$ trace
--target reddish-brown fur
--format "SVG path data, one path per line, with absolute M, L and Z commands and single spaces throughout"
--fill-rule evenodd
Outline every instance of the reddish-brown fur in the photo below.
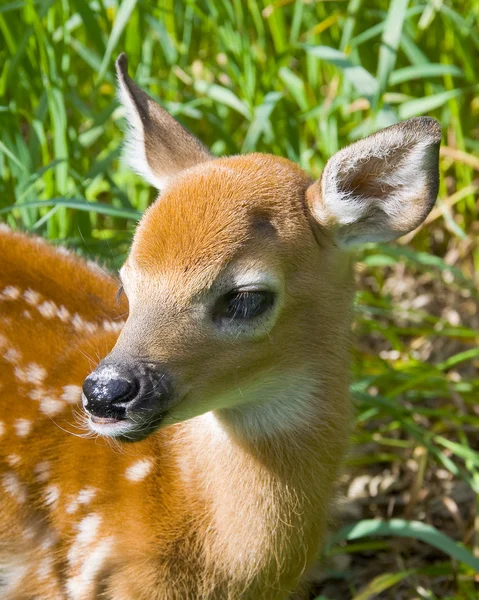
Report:
M 232 256 L 256 253 L 262 238 L 261 220 L 258 233 L 253 219 L 271 216 L 283 244 L 280 268 L 287 264 L 291 312 L 304 311 L 305 319 L 296 316 L 303 327 L 291 332 L 285 313 L 273 337 L 243 347 L 242 366 L 231 343 L 191 338 L 177 356 L 184 334 L 178 326 L 169 330 L 171 339 L 163 337 L 161 351 L 182 360 L 185 378 L 196 372 L 196 385 L 202 390 L 229 387 L 233 376 L 238 389 L 257 372 L 275 367 L 278 343 L 283 346 L 284 369 L 301 372 L 309 354 L 324 355 L 343 376 L 334 381 L 323 381 L 328 397 L 326 406 L 318 401 L 316 414 L 310 413 L 308 427 L 298 431 L 292 446 L 289 430 L 261 439 L 231 431 L 231 439 L 221 452 L 231 452 L 226 471 L 214 450 L 219 441 L 209 439 L 201 417 L 161 430 L 144 441 L 119 447 L 97 439 L 83 439 L 70 400 L 54 408 L 52 416 L 41 413 L 40 401 L 29 398 L 33 390 L 60 401 L 66 386 L 76 386 L 78 403 L 81 383 L 99 357 L 106 355 L 115 342 L 117 333 L 104 329 L 104 322 L 117 322 L 126 308 L 114 305 L 115 282 L 78 259 L 60 254 L 43 242 L 1 229 L 0 246 L 9 268 L 1 274 L 2 306 L 2 346 L 1 379 L 10 386 L 3 390 L 0 418 L 5 425 L 0 448 L 5 461 L 2 471 L 19 488 L 9 493 L 4 484 L 0 537 L 7 540 L 7 561 L 26 566 L 24 575 L 6 596 L 14 599 L 33 596 L 63 598 L 64 587 L 76 573 L 76 564 L 68 564 L 68 553 L 79 536 L 82 520 L 93 514 L 102 517 L 101 527 L 86 546 L 89 553 L 105 539 L 113 541 L 115 550 L 99 568 L 96 580 L 73 598 L 96 598 L 102 590 L 111 600 L 159 598 L 284 598 L 315 555 L 324 530 L 327 504 L 345 443 L 348 420 L 346 367 L 351 277 L 330 287 L 324 282 L 334 280 L 333 248 L 321 254 L 300 206 L 309 179 L 297 168 L 281 159 L 256 155 L 223 160 L 225 165 L 240 163 L 239 176 L 208 187 L 208 182 L 223 165 L 219 160 L 206 172 L 172 186 L 171 195 L 149 211 L 138 231 L 130 262 L 152 284 L 166 274 L 176 283 L 168 288 L 166 304 L 176 316 L 175 307 L 214 278 Z M 70 322 L 38 311 L 46 300 L 97 326 L 98 330 L 75 329 Z M 127 469 L 145 457 L 154 462 L 148 476 L 137 482 L 126 479 Z M 246 185 L 252 170 L 259 183 L 252 195 L 263 211 L 251 220 Z M 306 318 L 319 294 L 325 299 L 318 306 L 322 324 L 308 345 L 303 341 L 317 325 Z M 219 532 L 240 516 L 238 531 L 231 531 L 228 545 L 211 534 L 212 519 L 217 519 Z M 18 369 L 28 370 L 33 363 L 45 369 L 45 380 L 26 382 L 16 376 Z M 187 184 L 201 205 L 201 221 L 181 203 Z M 263 263 L 278 264 L 274 238 L 261 246 Z M 233 469 L 241 469 L 242 490 L 225 485 L 224 476 L 238 482 Z M 32 427 L 26 435 L 18 436 L 17 419 L 30 419 Z M 24 298 L 27 290 L 37 291 L 41 296 L 33 306 Z M 84 503 L 77 501 L 82 490 L 94 490 L 94 498 Z M 58 577 L 35 575 L 47 562 Z M 317 270 L 314 286 L 304 273 L 305 268 Z M 211 490 L 207 484 L 217 469 L 219 480 Z M 19 298 L 9 298 L 8 287 L 18 290 Z M 182 227 L 188 228 L 188 238 L 181 240 Z M 295 234 L 298 228 L 302 231 L 301 248 Z M 289 201 L 278 200 L 278 188 Z M 305 303 L 304 292 L 311 296 L 311 304 Z M 168 232 L 171 245 L 163 244 Z M 338 286 L 345 288 L 337 299 Z
M 0 545 L 0 587 L 4 600 L 241 600 L 283 600 L 296 590 L 324 541 L 332 490 L 347 443 L 349 420 L 348 384 L 349 336 L 353 290 L 352 259 L 344 247 L 360 241 L 392 239 L 420 224 L 437 194 L 437 162 L 440 128 L 432 119 L 414 119 L 385 130 L 336 154 L 327 164 L 321 180 L 315 183 L 298 167 L 285 159 L 259 154 L 213 160 L 205 148 L 141 91 L 128 76 L 125 56 L 118 60 L 119 81 L 133 134 L 134 166 L 151 181 L 166 186 L 163 195 L 145 214 L 137 230 L 129 257 L 121 272 L 128 304 L 115 305 L 116 282 L 99 268 L 40 241 L 0 227 Z M 85 414 L 80 407 L 82 383 L 93 369 L 104 387 L 125 363 L 133 374 L 152 364 L 169 383 L 142 396 L 136 387 L 136 410 L 114 423 L 148 437 L 133 444 L 92 435 L 92 428 L 105 435 L 113 420 L 94 413 L 84 387 Z M 218 322 L 215 307 L 244 286 L 269 290 L 275 300 L 263 317 Z M 107 395 L 98 396 L 95 411 L 110 407 Z

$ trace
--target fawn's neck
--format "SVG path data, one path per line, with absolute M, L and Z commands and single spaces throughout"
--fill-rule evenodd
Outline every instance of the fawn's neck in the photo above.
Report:
M 319 547 L 326 519 L 327 508 L 332 492 L 333 484 L 344 450 L 348 426 L 347 391 L 330 398 L 337 410 L 327 409 L 319 387 L 311 383 L 293 393 L 293 389 L 259 405 L 208 413 L 185 423 L 185 443 L 180 465 L 185 483 L 192 496 L 200 494 L 208 509 L 209 524 L 205 537 L 208 554 L 222 560 L 224 571 L 239 579 L 246 580 L 261 570 L 271 574 L 271 585 L 275 585 L 283 568 L 285 578 L 292 569 L 302 570 Z

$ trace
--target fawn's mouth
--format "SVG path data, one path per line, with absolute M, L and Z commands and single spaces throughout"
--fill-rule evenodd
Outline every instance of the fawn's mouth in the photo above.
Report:
M 164 366 L 149 362 L 125 363 L 107 362 L 106 359 L 84 380 L 82 392 L 82 404 L 87 415 L 90 430 L 102 436 L 131 440 L 144 439 L 160 425 L 164 415 L 175 399 L 172 388 L 171 377 L 167 376 Z
M 119 419 L 113 418 L 96 417 L 90 414 L 88 417 L 89 426 L 92 431 L 98 434 L 109 437 L 121 437 L 128 434 L 134 430 L 136 426 L 131 420 L 124 418 Z
M 93 423 L 101 425 L 105 425 L 118 423 L 125 420 L 125 419 L 108 418 L 98 417 L 91 415 L 90 418 Z
M 88 413 L 88 423 L 90 428 L 93 432 L 105 437 L 117 438 L 123 441 L 138 441 L 144 439 L 151 433 L 158 428 L 162 420 L 162 416 L 157 415 L 153 418 L 140 420 L 126 416 L 124 418 L 100 417 Z

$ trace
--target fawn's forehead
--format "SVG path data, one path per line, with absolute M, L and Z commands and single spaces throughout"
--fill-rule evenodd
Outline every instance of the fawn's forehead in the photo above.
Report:
M 304 222 L 303 210 L 304 192 L 310 181 L 309 177 L 293 163 L 285 159 L 267 155 L 254 154 L 210 161 L 187 171 L 171 183 L 159 199 L 145 214 L 136 233 L 128 264 L 150 276 L 172 272 L 193 277 L 195 273 L 201 272 L 203 278 L 213 278 L 221 268 L 242 250 L 265 241 L 265 252 L 268 240 L 274 235 L 283 236 L 291 235 L 294 228 Z

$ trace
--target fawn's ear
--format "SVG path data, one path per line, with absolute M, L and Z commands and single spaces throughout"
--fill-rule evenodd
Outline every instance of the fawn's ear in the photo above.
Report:
M 311 212 L 321 227 L 332 230 L 337 243 L 342 246 L 349 246 L 365 242 L 392 240 L 418 227 L 431 210 L 437 195 L 439 183 L 438 157 L 441 138 L 441 127 L 435 119 L 420 116 L 382 130 L 337 152 L 327 163 L 320 179 L 307 190 L 307 198 Z
M 129 165 L 155 187 L 162 190 L 170 179 L 182 170 L 213 158 L 204 145 L 173 118 L 170 114 L 138 87 L 128 74 L 128 63 L 126 54 L 121 53 L 116 62 L 116 69 L 118 78 L 120 99 L 126 110 L 126 116 L 129 127 L 126 137 L 126 157 Z

